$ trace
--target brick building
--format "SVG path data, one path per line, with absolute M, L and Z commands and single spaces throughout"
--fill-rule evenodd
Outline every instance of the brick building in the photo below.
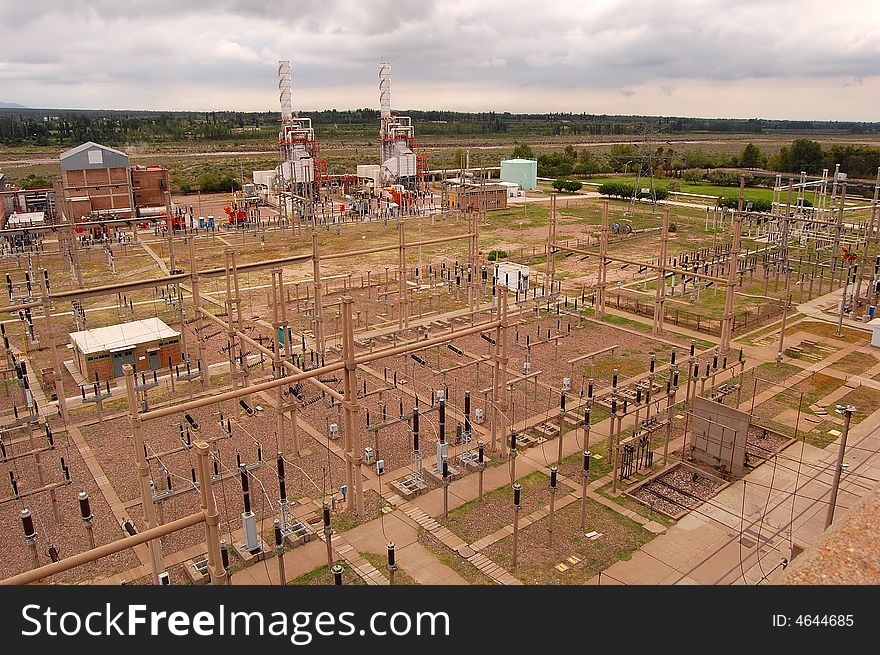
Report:
M 458 209 L 465 210 L 469 208 L 473 211 L 503 209 L 507 208 L 508 191 L 505 186 L 494 184 L 479 185 L 466 183 L 447 186 L 448 205 L 450 209 Z
M 126 153 L 92 142 L 87 142 L 61 154 L 61 192 L 63 196 L 63 208 L 75 221 L 84 216 L 113 216 L 127 218 L 141 215 L 140 209 L 150 207 L 165 207 L 169 187 L 168 170 L 159 166 L 130 166 L 129 158 Z
M 160 166 L 146 166 L 136 165 L 129 168 L 134 205 L 138 210 L 148 207 L 165 207 L 169 184 L 167 169 Z
M 141 320 L 71 333 L 70 339 L 78 369 L 85 379 L 91 381 L 111 379 L 122 376 L 122 364 L 131 364 L 136 371 L 156 370 L 167 367 L 171 364 L 179 364 L 181 360 L 180 333 L 174 330 L 158 318 L 150 318 Z
M 88 142 L 60 154 L 61 172 L 61 183 L 63 194 L 63 205 L 74 220 L 91 215 L 116 215 L 120 217 L 132 217 L 134 204 L 129 171 L 129 157 L 123 152 L 91 142 Z

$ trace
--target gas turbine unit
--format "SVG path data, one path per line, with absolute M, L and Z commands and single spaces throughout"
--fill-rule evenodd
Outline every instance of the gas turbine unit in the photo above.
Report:
M 407 116 L 391 115 L 391 64 L 382 61 L 379 65 L 380 117 L 379 141 L 380 145 L 380 163 L 383 182 L 389 184 L 398 184 L 409 190 L 417 190 L 420 177 L 427 170 L 427 156 L 417 156 L 415 151 L 417 147 L 411 118 Z
M 278 139 L 282 161 L 275 171 L 275 188 L 280 191 L 287 192 L 306 200 L 315 201 L 320 199 L 320 189 L 327 162 L 319 158 L 320 148 L 316 141 L 310 118 L 304 118 L 292 113 L 290 60 L 279 60 L 278 77 L 279 97 L 281 108 L 281 127 Z

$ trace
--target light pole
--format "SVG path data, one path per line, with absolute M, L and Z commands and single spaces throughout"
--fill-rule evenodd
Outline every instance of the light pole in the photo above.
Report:
M 852 416 L 856 409 L 853 405 L 845 405 L 838 404 L 835 411 L 844 416 L 844 422 L 834 475 L 831 491 L 831 495 L 825 525 L 825 530 L 832 524 L 833 520 L 841 475 L 844 466 L 843 462 L 848 434 Z
M 624 175 L 628 174 L 627 173 L 628 166 L 633 163 L 635 163 L 631 160 L 627 162 L 626 163 L 624 167 Z

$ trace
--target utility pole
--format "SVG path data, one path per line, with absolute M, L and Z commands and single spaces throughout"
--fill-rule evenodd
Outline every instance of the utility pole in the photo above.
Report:
M 831 495 L 825 525 L 826 530 L 830 527 L 833 521 L 842 470 L 844 466 L 843 461 L 845 453 L 848 434 L 852 416 L 856 409 L 853 405 L 845 405 L 838 404 L 835 411 L 844 416 L 844 423 L 831 490 Z

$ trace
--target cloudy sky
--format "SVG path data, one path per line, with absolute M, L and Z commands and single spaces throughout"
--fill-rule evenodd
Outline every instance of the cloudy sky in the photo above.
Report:
M 556 0 L 552 2 L 508 0 L 149 0 L 4 0 L 0 17 L 0 100 L 33 107 L 278 110 L 276 60 L 291 59 L 294 79 L 293 107 L 299 109 L 378 107 L 377 62 L 386 58 L 393 67 L 392 104 L 394 108 L 635 114 L 879 121 L 880 117 L 880 0 L 745 0 Z

